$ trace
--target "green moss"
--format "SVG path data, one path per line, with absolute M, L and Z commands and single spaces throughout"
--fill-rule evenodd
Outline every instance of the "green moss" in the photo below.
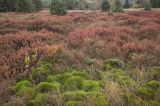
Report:
M 67 91 L 80 90 L 82 89 L 82 83 L 85 79 L 81 77 L 77 76 L 72 76 L 70 77 L 65 81 L 64 86 L 64 90 Z
M 150 89 L 151 88 L 141 87 L 138 91 L 138 95 L 144 99 L 154 99 L 155 95 L 155 94 L 154 90 Z
M 66 72 L 67 73 L 59 74 L 58 74 L 52 77 L 52 80 L 58 82 L 63 85 L 66 80 L 70 77 L 71 77 L 71 74 Z
M 135 81 L 129 76 L 125 74 L 125 72 L 119 69 L 113 69 L 108 72 L 106 72 L 106 76 L 105 74 L 106 80 L 111 80 L 117 82 L 124 87 L 126 87 L 131 86 L 135 84 Z
M 30 102 L 26 105 L 29 106 L 45 106 L 49 104 L 50 104 L 50 103 L 52 100 L 51 96 L 48 94 L 42 93 L 44 94 L 39 93 L 41 94 L 37 94 L 35 98 L 33 100 L 29 101 Z
M 88 79 L 89 78 L 86 72 L 80 71 L 72 71 L 71 74 L 73 76 L 77 76 Z
M 68 101 L 74 101 L 73 104 L 76 103 L 77 104 L 77 100 L 79 104 L 79 102 L 83 102 L 85 99 L 89 98 L 92 98 L 95 102 L 96 106 L 107 106 L 108 102 L 107 104 L 107 98 L 103 93 L 97 92 L 91 92 L 77 91 L 71 91 L 63 93 L 63 97 L 67 104 Z M 72 106 L 73 105 L 68 105 L 68 106 Z M 72 104 L 72 102 L 70 103 Z M 76 106 L 78 105 L 76 105 L 74 105 Z
M 63 93 L 62 95 L 64 100 L 67 101 L 80 101 L 84 100 L 87 94 L 86 92 L 79 90 L 81 91 L 68 91 Z
M 52 65 L 48 63 L 44 62 L 40 62 L 39 65 L 39 67 L 32 70 L 32 79 L 36 81 L 37 82 L 41 82 L 45 80 L 47 76 L 51 74 L 52 73 L 53 73 Z
M 160 87 L 160 83 L 156 81 L 151 81 L 147 82 L 144 86 L 148 88 L 150 88 L 154 90 L 158 89 Z
M 82 89 L 86 91 L 101 91 L 102 89 L 100 81 L 86 80 L 84 80 L 82 84 Z
M 32 87 L 32 86 L 31 82 L 27 80 L 24 80 L 19 82 L 16 84 L 17 85 L 13 87 L 14 91 L 17 92 L 21 90 L 22 88 L 27 87 Z
M 50 83 L 54 82 L 58 82 L 55 80 L 57 80 L 55 76 L 56 75 L 51 75 L 47 76 L 47 77 L 45 81 L 46 82 Z
M 80 101 L 70 101 L 66 102 L 64 106 L 82 106 L 82 102 Z
M 42 82 L 40 83 L 36 86 L 35 91 L 41 93 L 53 93 L 58 94 L 60 91 L 60 84 L 55 82 L 56 83 L 52 83 Z
M 20 88 L 18 92 L 16 92 L 17 97 L 18 96 L 22 96 L 27 95 L 31 97 L 34 95 L 34 92 L 32 88 L 24 86 L 22 86 L 21 89 Z
M 125 67 L 125 63 L 123 61 L 116 59 L 109 59 L 105 61 L 105 67 L 104 68 L 108 70 L 115 69 L 124 69 Z

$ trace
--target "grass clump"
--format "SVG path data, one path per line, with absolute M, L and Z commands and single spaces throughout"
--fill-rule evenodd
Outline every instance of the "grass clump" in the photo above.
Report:
M 63 85 L 66 80 L 70 77 L 71 77 L 71 74 L 67 72 L 65 73 L 60 74 L 49 76 L 46 78 L 47 83 L 48 82 L 57 82 Z
M 80 101 L 70 101 L 66 102 L 64 106 L 82 106 L 82 102 Z
M 144 85 L 138 89 L 138 95 L 144 99 L 153 99 L 151 100 L 155 99 L 157 90 L 159 89 L 160 85 L 160 83 L 156 81 L 150 81 L 146 83 Z
M 73 76 L 78 76 L 83 78 L 88 79 L 89 77 L 86 72 L 80 71 L 72 71 L 71 74 Z
M 155 90 L 159 88 L 160 86 L 160 82 L 154 81 L 150 81 L 148 82 L 144 85 L 144 86 L 151 89 Z
M 124 94 L 123 92 L 123 97 L 125 102 L 127 106 L 144 106 L 145 104 L 145 103 L 142 98 L 141 98 L 136 95 L 129 92 L 125 92 Z
M 150 89 L 151 88 L 142 87 L 140 89 L 139 87 L 138 94 L 138 95 L 144 99 L 154 99 L 155 95 L 154 90 Z
M 81 77 L 77 76 L 72 76 L 70 77 L 65 81 L 64 86 L 64 90 L 66 91 L 70 91 L 81 90 L 82 88 L 82 84 L 85 79 Z
M 41 93 L 48 93 L 59 94 L 60 92 L 60 84 L 55 82 L 56 83 L 52 83 L 43 82 L 39 83 L 35 88 L 35 91 Z
M 43 93 L 39 93 L 39 95 L 38 93 L 34 99 L 29 101 L 28 106 L 47 106 L 45 105 L 49 106 L 52 106 L 53 104 L 52 98 L 50 94 Z
M 52 65 L 49 63 L 44 62 L 40 62 L 39 65 L 39 67 L 34 69 L 33 68 L 32 75 L 32 79 L 38 83 L 39 82 L 41 82 L 45 80 L 48 75 L 52 74 L 52 69 L 53 71 Z
M 95 103 L 95 106 L 108 106 L 107 98 L 106 95 L 100 92 L 88 92 L 87 95 L 87 97 L 92 99 Z
M 116 59 L 109 59 L 105 61 L 105 67 L 104 68 L 108 70 L 115 69 L 125 69 L 125 63 L 123 61 Z
M 27 80 L 23 80 L 23 81 L 18 82 L 14 88 L 15 92 L 17 92 L 23 87 L 32 87 L 32 86 L 31 82 Z
M 15 92 L 17 96 L 22 96 L 26 94 L 32 94 L 32 86 L 31 82 L 27 80 L 24 80 L 19 82 L 16 84 L 17 85 L 13 87 L 13 91 Z
M 101 91 L 102 89 L 102 87 L 100 81 L 86 80 L 84 80 L 82 84 L 82 89 L 87 92 L 90 91 Z
M 135 83 L 135 82 L 130 76 L 126 75 L 124 71 L 118 69 L 114 69 L 109 72 L 106 72 L 105 76 L 106 80 L 111 80 L 118 83 L 119 84 L 124 87 L 128 87 L 134 85 Z
M 62 94 L 64 100 L 67 101 L 83 101 L 85 98 L 87 94 L 87 93 L 81 90 L 77 90 L 79 91 L 67 91 Z

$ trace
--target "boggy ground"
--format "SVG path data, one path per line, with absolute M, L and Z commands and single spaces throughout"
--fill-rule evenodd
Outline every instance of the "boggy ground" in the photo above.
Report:
M 61 16 L 51 15 L 46 12 L 35 13 L 31 14 L 15 13 L 1 13 L 0 16 L 0 84 L 0 105 L 3 104 L 6 106 L 22 106 L 26 105 L 31 106 L 81 106 L 136 106 L 159 106 L 160 84 L 160 37 L 160 11 L 152 12 L 137 11 L 135 12 L 117 13 L 109 16 L 107 13 L 95 12 L 73 12 L 69 13 L 65 16 Z

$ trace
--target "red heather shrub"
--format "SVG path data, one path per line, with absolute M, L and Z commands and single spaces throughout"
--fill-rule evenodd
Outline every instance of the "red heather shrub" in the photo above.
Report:
M 151 11 L 152 12 L 142 11 L 136 12 L 138 11 L 134 12 L 129 12 L 126 14 L 133 16 L 139 17 L 152 18 L 160 18 L 160 13 L 159 12 L 155 12 Z
M 110 17 L 106 15 L 101 15 L 97 17 L 97 20 L 103 21 L 107 21 L 112 17 Z
M 120 25 L 134 25 L 138 23 L 139 19 L 139 18 L 131 16 L 121 22 Z
M 154 25 L 158 25 L 157 21 L 156 23 L 157 19 L 144 18 L 140 18 L 138 22 L 138 24 L 142 26 L 145 25 L 151 25 L 149 24 Z
M 58 42 L 62 40 L 56 33 L 52 33 L 45 30 L 43 30 L 38 32 L 34 32 L 20 31 L 19 33 L 13 34 L 7 34 L 3 36 L 1 34 L 0 39 L 1 39 L 0 42 L 0 66 L 1 72 L 0 77 L 3 78 L 19 77 L 19 76 L 21 73 L 26 74 L 25 72 L 28 70 L 30 70 L 30 68 L 35 66 L 39 59 L 50 59 L 54 58 L 54 55 L 59 46 L 60 45 L 55 45 L 55 43 L 57 44 Z M 25 64 L 25 59 L 27 55 L 30 59 L 30 61 L 31 65 L 26 69 Z M 37 54 L 36 58 L 33 58 L 33 55 Z
M 144 50 L 144 46 L 139 42 L 129 42 L 131 43 L 126 43 L 122 46 L 122 50 L 126 51 L 127 52 L 139 52 Z
M 124 27 L 118 28 L 120 27 L 110 28 L 103 28 L 100 27 L 96 28 L 92 28 L 83 30 L 85 29 L 79 29 L 75 31 L 70 33 L 69 36 L 69 38 L 68 43 L 73 47 L 77 47 L 83 44 L 89 43 L 88 42 L 88 41 L 90 37 L 94 37 L 98 36 L 99 37 L 103 40 L 107 41 L 111 41 L 111 42 L 115 40 L 115 41 L 119 39 L 122 40 L 120 39 L 129 40 L 125 37 L 127 37 L 134 34 L 135 32 L 132 28 L 128 27 Z
M 87 14 L 83 13 L 79 13 L 73 12 L 75 13 L 71 13 L 68 15 L 72 17 L 70 17 L 72 21 L 77 23 L 78 21 L 80 23 L 93 22 L 93 18 L 92 20 L 93 17 L 91 17 Z
M 146 25 L 141 27 L 138 31 L 139 38 L 142 39 L 151 39 L 149 40 L 154 39 L 155 39 L 159 37 L 160 35 L 160 25 L 150 24 L 151 25 Z
M 86 30 L 82 29 L 79 29 L 73 32 L 72 32 L 69 34 L 69 38 L 68 42 L 72 47 L 76 47 L 81 45 L 82 44 L 88 43 L 87 42 L 90 37 L 99 36 L 105 36 L 109 34 L 110 33 L 112 33 L 112 30 L 103 28 L 92 28 L 90 29 L 84 29 Z
M 114 20 L 125 20 L 131 17 L 127 14 L 119 13 L 114 15 Z
M 44 29 L 48 30 L 49 31 L 62 33 L 66 33 L 72 29 L 72 25 L 70 24 L 72 24 L 71 20 L 69 16 L 67 17 L 48 16 L 44 16 L 40 18 L 35 16 L 33 16 L 33 19 L 29 17 L 26 17 L 30 19 L 22 19 L 24 18 L 16 19 L 9 19 L 0 21 L 1 26 L 0 27 L 0 34 L 3 34 L 15 32 L 19 30 L 37 31 Z M 20 17 L 22 17 L 21 15 Z

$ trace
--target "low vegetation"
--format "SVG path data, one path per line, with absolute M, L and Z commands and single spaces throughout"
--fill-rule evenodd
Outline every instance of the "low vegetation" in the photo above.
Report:
M 128 10 L 124 10 L 123 7 L 127 8 L 132 7 L 131 3 L 126 0 L 124 5 L 118 0 L 99 0 L 102 2 L 90 2 L 86 0 L 76 1 L 78 0 L 65 0 L 41 0 L 15 0 L 17 4 L 12 7 L 6 6 L 7 0 L 0 0 L 0 12 L 10 12 L 8 13 L 0 13 L 0 106 L 159 106 L 160 104 L 160 50 L 160 12 L 150 8 L 151 5 L 142 4 L 139 0 L 133 6 L 137 7 L 141 6 L 150 11 L 139 10 L 135 11 Z M 68 9 L 92 9 L 92 11 L 85 11 L 78 12 L 74 11 L 68 12 Z M 45 10 L 39 11 L 44 8 L 50 8 L 50 11 Z M 152 1 L 152 2 L 155 7 L 159 5 L 155 5 L 156 0 Z M 100 11 L 93 11 L 94 10 L 102 10 Z

